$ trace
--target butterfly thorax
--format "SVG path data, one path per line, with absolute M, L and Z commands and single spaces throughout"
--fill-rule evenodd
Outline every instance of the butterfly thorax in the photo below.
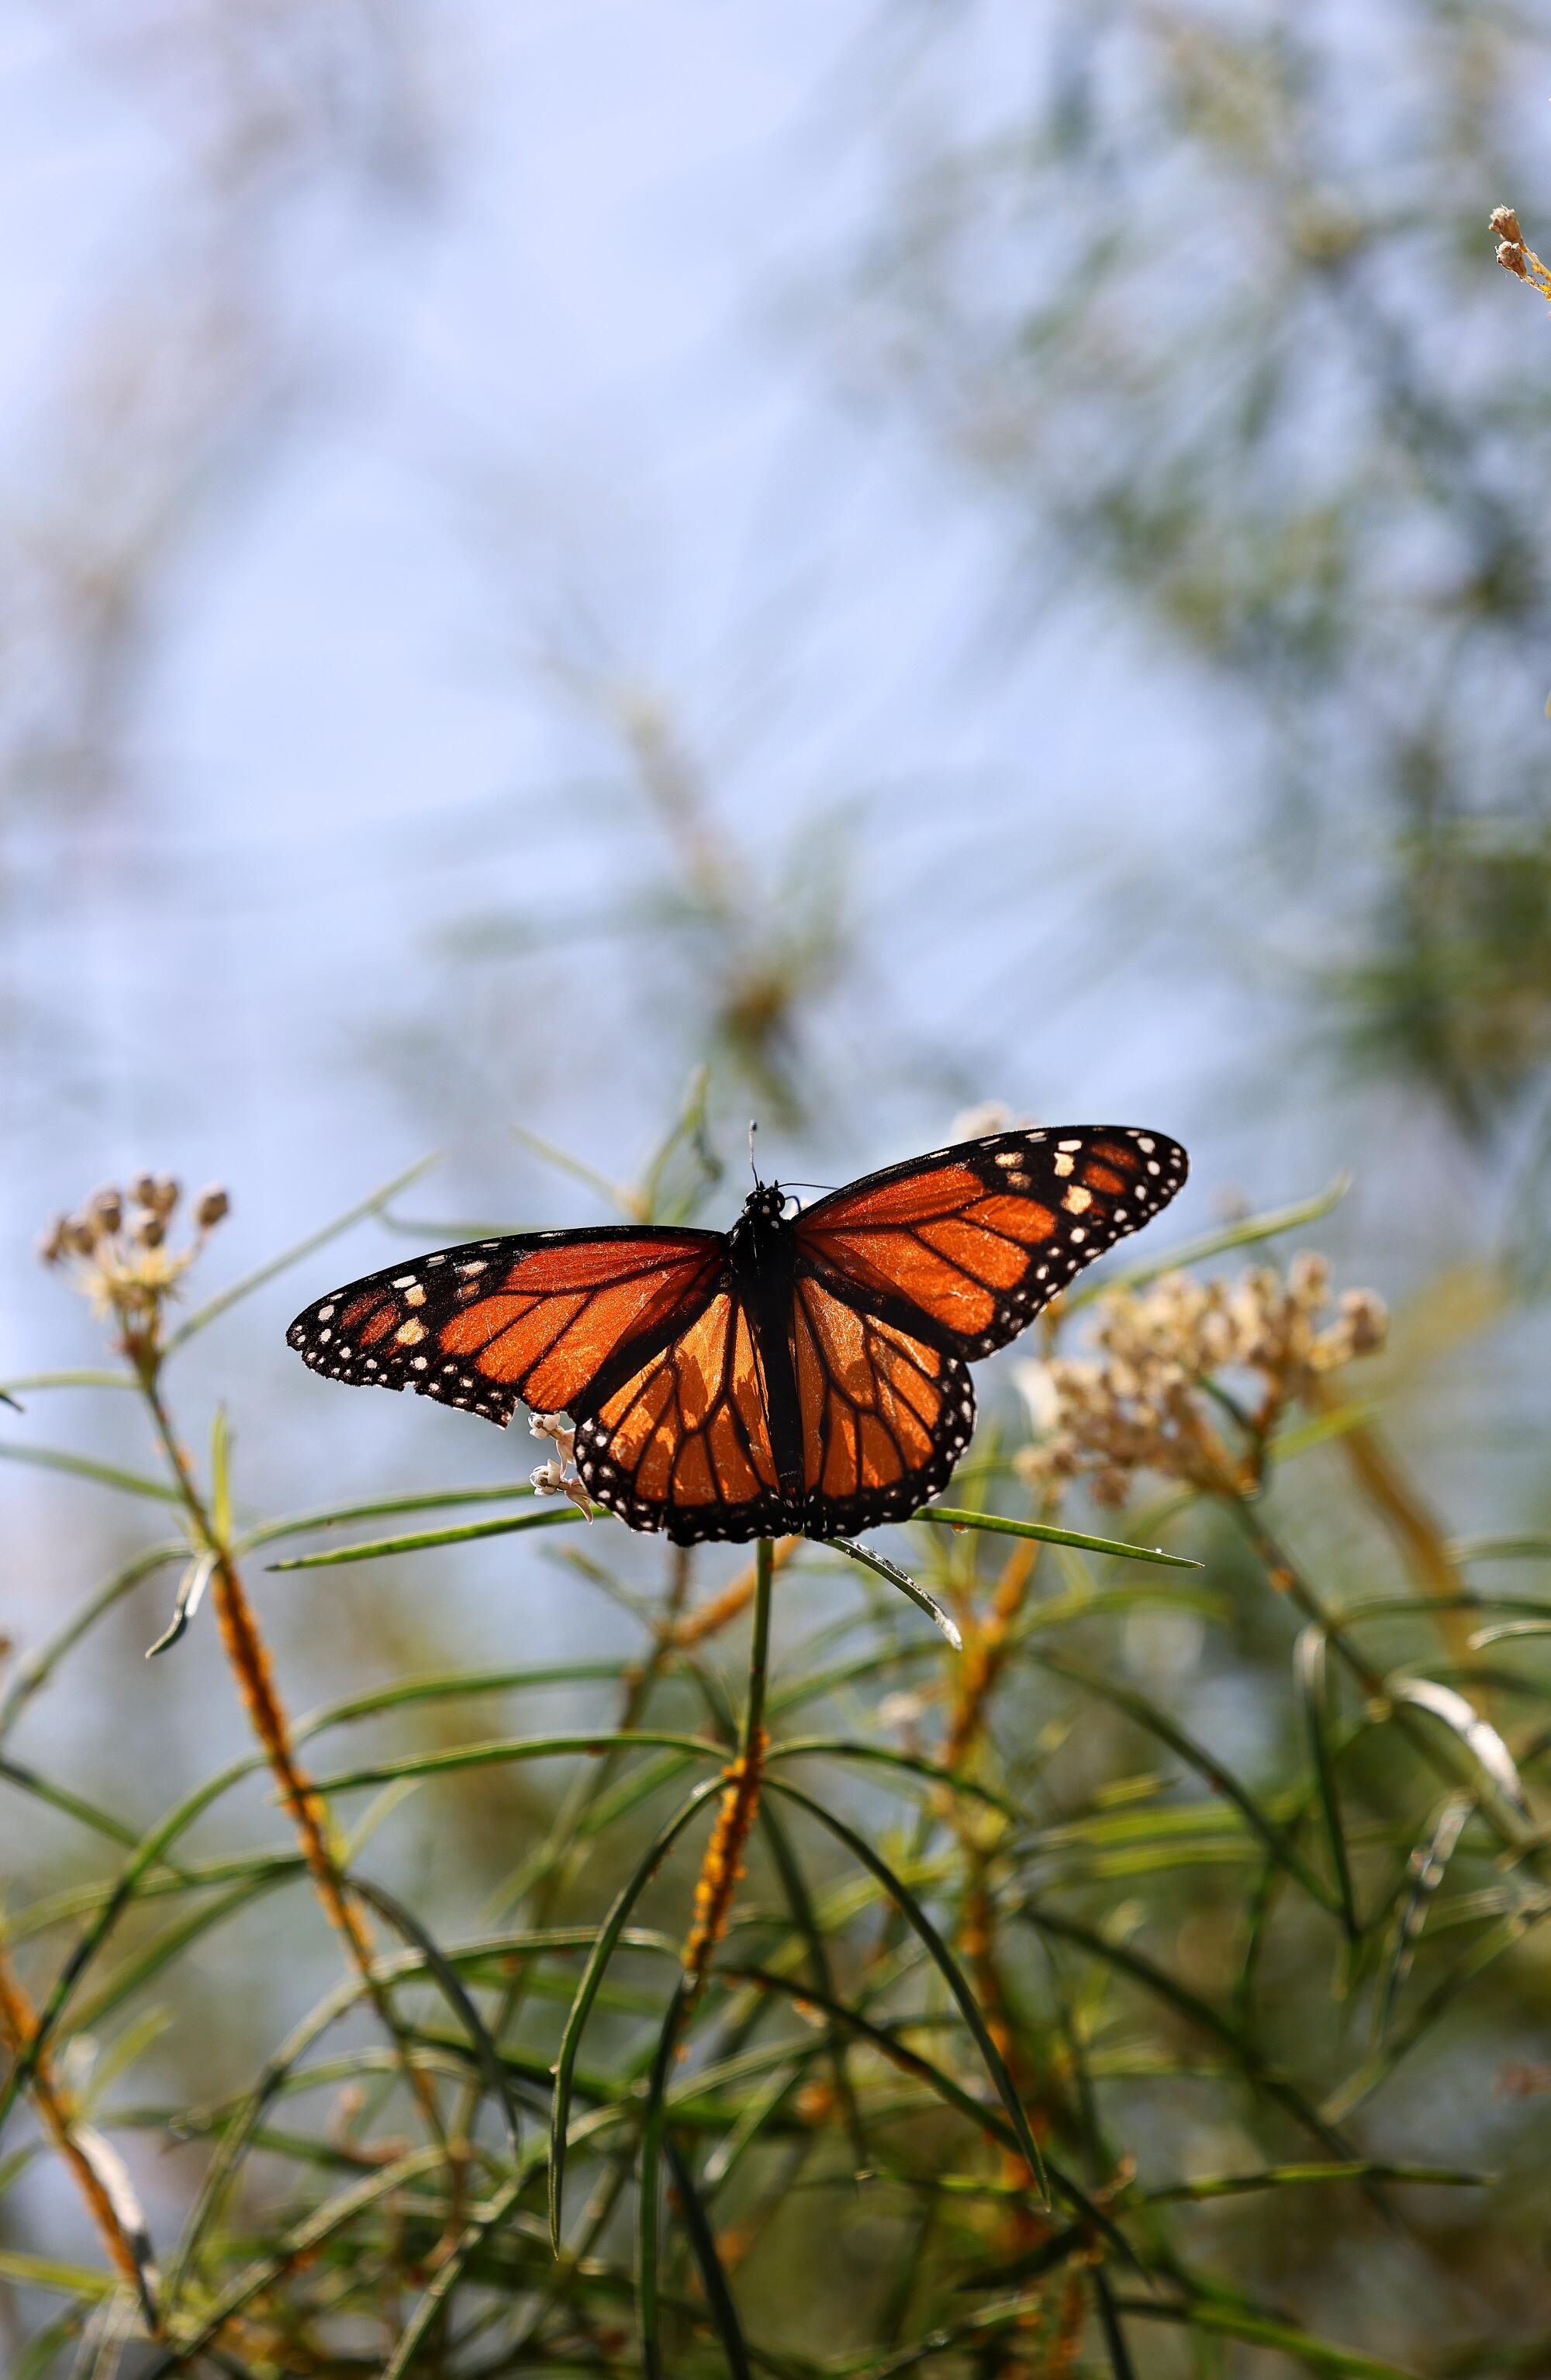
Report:
M 727 1239 L 732 1281 L 748 1316 L 758 1353 L 761 1385 L 777 1472 L 785 1491 L 800 1497 L 802 1475 L 801 1431 L 793 1342 L 793 1293 L 797 1253 L 794 1223 L 787 1216 L 788 1198 L 776 1184 L 757 1184 L 746 1199 L 743 1212 Z

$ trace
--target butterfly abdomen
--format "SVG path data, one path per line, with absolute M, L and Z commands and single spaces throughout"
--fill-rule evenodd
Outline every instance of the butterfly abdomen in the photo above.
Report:
M 788 1505 L 791 1526 L 800 1529 L 804 1487 L 804 1454 L 793 1334 L 794 1302 L 797 1249 L 794 1228 L 774 1212 L 760 1211 L 752 1202 L 729 1237 L 733 1283 L 750 1318 L 758 1361 L 771 1449 L 782 1496 Z

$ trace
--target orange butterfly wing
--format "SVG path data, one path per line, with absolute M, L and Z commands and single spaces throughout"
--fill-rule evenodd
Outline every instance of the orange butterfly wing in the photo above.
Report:
M 808 1267 L 840 1297 L 896 1322 L 964 1359 L 982 1358 L 1018 1335 L 1078 1271 L 1165 1206 L 1182 1184 L 1189 1166 L 1183 1148 L 1164 1135 L 1127 1127 L 1053 1127 L 991 1135 L 866 1177 L 806 1208 L 794 1225 L 799 1249 Z
M 686 1326 L 706 1305 L 725 1265 L 725 1236 L 709 1232 L 621 1226 L 596 1230 L 526 1234 L 472 1243 L 414 1258 L 358 1281 L 315 1302 L 291 1325 L 286 1337 L 311 1367 L 332 1379 L 417 1391 L 505 1426 L 519 1400 L 539 1413 L 572 1411 L 589 1388 Z
M 771 1442 L 765 1372 L 748 1312 L 733 1283 L 721 1283 L 694 1321 L 612 1390 L 585 1399 L 577 1419 L 574 1459 L 587 1491 L 634 1528 L 664 1530 L 683 1545 L 710 1538 L 743 1540 L 802 1526 L 781 1493 Z
M 961 1359 L 891 1321 L 857 1309 L 816 1275 L 800 1272 L 795 1292 L 794 1349 L 804 1459 L 802 1513 L 797 1524 L 812 1536 L 834 1536 L 903 1518 L 945 1486 L 973 1430 L 975 1402 L 969 1372 Z

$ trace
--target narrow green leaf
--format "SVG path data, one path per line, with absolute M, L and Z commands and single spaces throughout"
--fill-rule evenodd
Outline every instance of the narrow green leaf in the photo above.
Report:
M 527 2179 L 526 2170 L 505 2184 L 466 2228 L 421 2297 L 381 2374 L 381 2380 L 408 2380 L 408 2375 L 419 2367 L 421 2348 L 437 2324 L 442 2309 L 470 2261 L 489 2236 L 502 2229 L 515 2207 Z
M 224 1404 L 218 1402 L 212 1414 L 210 1454 L 212 1525 L 216 1543 L 224 1547 L 229 1543 L 233 1526 L 230 1471 L 232 1443 L 230 1427 Z
M 726 1747 L 703 1739 L 662 1730 L 612 1731 L 604 1730 L 525 1739 L 503 1740 L 415 1755 L 317 1779 L 316 1791 L 328 1796 L 364 1786 L 535 1759 L 578 1754 L 598 1755 L 617 1749 L 668 1747 L 693 1756 L 725 1762 Z
M 698 1812 L 721 1791 L 720 1776 L 700 1784 L 657 1834 L 618 1894 L 600 1925 L 564 2026 L 555 2067 L 550 2137 L 550 2236 L 557 2254 L 561 2246 L 565 2154 L 576 2058 L 587 2019 L 632 1908 L 674 1843 Z
M 91 1368 L 77 1368 L 19 1376 L 0 1387 L 0 1396 L 19 1411 L 25 1409 L 17 1404 L 15 1392 L 31 1392 L 48 1389 L 75 1387 L 138 1390 L 139 1383 L 129 1371 Z
M 127 1493 L 164 1502 L 179 1503 L 181 1500 L 178 1489 L 151 1475 L 140 1474 L 68 1451 L 24 1445 L 0 1439 L 0 1458 L 86 1479 Z
M 1107 1700 L 1164 1742 L 1239 1810 L 1276 1860 L 1321 1907 L 1333 1908 L 1331 1893 L 1301 1856 L 1292 1841 L 1219 1761 L 1147 1698 L 1066 1656 L 1041 1652 L 1029 1657 L 1038 1667 Z
M 1460 1564 L 1481 1560 L 1536 1560 L 1551 1558 L 1551 1532 L 1532 1532 L 1508 1536 L 1459 1537 L 1449 1544 L 1448 1550 L 1451 1563 Z
M 960 2010 L 991 2081 L 1012 2121 L 1019 2150 L 1036 2180 L 1041 2198 L 1049 2204 L 1049 2188 L 1041 2153 L 1027 2122 L 1026 2113 L 961 1969 L 917 1900 L 901 1877 L 861 1835 L 806 1792 L 772 1775 L 767 1777 L 767 1788 L 783 1794 L 830 1831 L 885 1889 L 912 1927 L 939 1972 Z
M 1551 1635 L 1551 1618 L 1520 1620 L 1490 1625 L 1473 1632 L 1468 1640 L 1472 1650 L 1483 1650 L 1498 1642 Z
M 213 1551 L 207 1549 L 190 1562 L 177 1589 L 173 1617 L 166 1629 L 146 1650 L 145 1659 L 154 1658 L 179 1641 L 196 1614 L 216 1565 L 217 1558 Z
M 752 2380 L 749 2357 L 732 2291 L 712 2227 L 687 2161 L 677 2145 L 670 2127 L 664 2133 L 663 2144 L 673 2175 L 678 2202 L 677 2213 L 685 2228 L 732 2380 Z
M 1412 1852 L 1409 1864 L 1411 1888 L 1397 1914 L 1384 1974 L 1375 1994 L 1372 2047 L 1377 2050 L 1387 2034 L 1399 1996 L 1411 1969 L 1432 1902 L 1472 1812 L 1470 1796 L 1457 1793 L 1445 1802 L 1426 1839 Z
M 864 1546 L 842 1536 L 828 1540 L 834 1548 L 894 1586 L 928 1616 L 956 1653 L 963 1650 L 963 1638 L 955 1622 L 931 1595 L 901 1568 Z
M 638 2155 L 636 2250 L 636 2315 L 645 2380 L 664 2380 L 660 2337 L 659 2288 L 660 2204 L 664 2094 L 680 2035 L 692 2006 L 692 1978 L 681 1972 L 663 2019 L 648 2074 Z
M 1208 2177 L 1156 2187 L 1140 2194 L 1147 2204 L 1183 2201 L 1194 2202 L 1289 2187 L 1313 2187 L 1368 2180 L 1397 2184 L 1479 2188 L 1495 2186 L 1496 2175 L 1449 2168 L 1361 2160 L 1353 2163 L 1305 2163 L 1267 2167 L 1253 2172 Z
M 1181 2306 L 1153 2299 L 1116 2300 L 1117 2310 L 1135 2318 L 1166 2322 L 1280 2350 L 1316 2374 L 1331 2376 L 1331 2380 L 1414 2380 L 1414 2375 L 1393 2364 L 1335 2346 L 1285 2323 L 1225 2304 L 1198 2299 Z
M 515 2157 L 521 2153 L 521 2125 L 519 2112 L 495 2044 L 452 1962 L 434 1938 L 405 1903 L 380 1883 L 356 1876 L 351 1879 L 351 1891 L 374 1908 L 418 1953 L 467 2034 L 492 2096 L 505 2117 L 510 2149 Z
M 1531 1815 L 1516 1765 L 1503 1738 L 1461 1694 L 1431 1679 L 1402 1675 L 1386 1680 L 1386 1691 L 1395 1700 L 1429 1713 L 1451 1730 L 1465 1747 L 1477 1767 L 1519 1816 L 1528 1823 Z
M 267 1565 L 271 1572 L 296 1572 L 385 1558 L 413 1551 L 510 1534 L 515 1532 L 578 1522 L 583 1518 L 577 1508 L 563 1502 L 552 1508 L 494 1520 L 475 1522 L 293 1557 Z
M 393 1197 L 441 1161 L 435 1153 L 414 1164 L 357 1204 L 229 1286 L 187 1318 L 166 1341 L 164 1354 L 172 1354 L 240 1301 L 361 1220 L 380 1211 Z
M 1309 1199 L 1220 1228 L 1066 1293 L 1070 1312 L 1111 1291 L 1139 1289 L 1167 1273 L 1188 1269 L 1217 1257 L 1319 1220 L 1342 1201 L 1351 1186 L 1352 1174 L 1342 1170 L 1324 1191 Z
M 111 2296 L 123 2285 L 115 2274 L 79 2267 L 56 2260 L 0 2249 L 0 2277 L 22 2286 L 65 2294 L 94 2303 Z
M 1277 2101 L 1338 2160 L 1346 2163 L 1358 2162 L 1349 2144 L 1289 2077 L 1267 2061 L 1246 2034 L 1201 1998 L 1138 1951 L 1065 1914 L 1057 1912 L 1030 1899 L 1024 1901 L 1021 1913 L 1036 1931 L 1072 1942 L 1095 1958 L 1125 1974 L 1229 2048 L 1248 2081 L 1266 2095 Z
M 1356 1907 L 1335 1771 L 1328 1739 L 1328 1697 L 1327 1642 L 1323 1630 L 1311 1624 L 1302 1632 L 1294 1650 L 1294 1674 L 1303 1706 L 1320 1804 L 1348 1940 L 1355 1943 L 1362 1930 Z
M 139 1830 L 70 1791 L 39 1776 L 35 1771 L 6 1757 L 0 1757 L 0 1779 L 40 1800 L 89 1828 L 130 1849 L 140 1840 Z
M 18 1663 L 4 1699 L 0 1701 L 0 1739 L 8 1732 L 27 1703 L 45 1682 L 68 1651 L 136 1585 L 167 1564 L 188 1559 L 188 1545 L 182 1539 L 145 1549 L 117 1570 L 76 1609 L 51 1638 Z
M 534 1491 L 527 1479 L 492 1486 L 476 1486 L 379 1498 L 275 1519 L 252 1527 L 234 1541 L 233 1551 L 243 1553 L 288 1536 L 334 1527 L 359 1521 L 492 1501 L 529 1500 Z
M 1001 1515 L 927 1504 L 910 1516 L 913 1522 L 927 1522 L 953 1528 L 1016 1536 L 1122 1559 L 1131 1559 L 1177 1569 L 1198 1570 L 1205 1566 L 1199 1561 L 1152 1548 L 1044 1524 L 1013 1520 Z

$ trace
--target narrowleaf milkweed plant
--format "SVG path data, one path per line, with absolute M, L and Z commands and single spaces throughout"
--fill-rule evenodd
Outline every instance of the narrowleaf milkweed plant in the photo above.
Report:
M 1350 1378 L 1384 1349 L 1384 1307 L 1308 1252 L 1243 1269 L 1240 1252 L 1310 1230 L 1339 1193 L 1240 1224 L 1064 1299 L 940 1504 L 863 1545 L 760 1544 L 745 1566 L 629 1536 L 574 1489 L 563 1416 L 535 1424 L 555 1450 L 529 1479 L 407 1489 L 291 1514 L 252 1514 L 236 1497 L 223 1410 L 197 1462 L 174 1403 L 180 1352 L 209 1329 L 238 1343 L 258 1292 L 289 1262 L 392 1208 L 406 1175 L 253 1275 L 188 1305 L 228 1202 L 149 1175 L 55 1226 L 42 1251 L 104 1324 L 111 1365 L 11 1382 L 4 1451 L 174 1519 L 12 1657 L 0 1696 L 0 1788 L 67 1818 L 84 1847 L 67 1882 L 16 1870 L 0 1931 L 0 2282 L 11 2302 L 18 2374 L 644 2373 L 838 2380 L 870 2374 L 1481 2374 L 1544 2368 L 1551 2338 L 1512 2262 L 1536 2216 L 1528 2128 L 1538 2068 L 1507 2065 L 1491 2127 L 1443 2091 L 1407 2097 L 1452 2039 L 1479 2063 L 1540 2010 L 1535 1930 L 1551 1907 L 1536 1778 L 1551 1739 L 1533 1655 L 1551 1605 L 1474 1584 L 1475 1565 L 1551 1545 L 1449 1542 Z M 495 1537 L 518 1566 L 550 1560 L 627 1611 L 637 1640 L 624 1657 L 407 1674 L 291 1721 L 264 1637 L 262 1572 L 392 1561 L 411 1577 Z M 174 1618 L 151 1648 L 166 1660 L 208 1596 L 252 1744 L 138 1830 L 26 1756 L 27 1731 L 95 1630 L 130 1600 L 138 1617 L 176 1570 Z M 277 1890 L 299 1926 L 310 1894 L 339 1942 L 338 1979 L 294 2022 L 271 2022 L 248 2082 L 219 2099 L 135 2095 L 163 2010 L 200 1989 L 197 1955 Z M 551 1780 L 495 1898 L 439 1819 L 440 1900 L 467 1912 L 452 1927 L 414 1907 L 394 1830 L 511 1772 Z M 34 1413 L 65 1383 L 139 1399 L 157 1469 L 39 1443 Z M 273 1789 L 273 1840 L 209 1852 L 236 1784 L 261 1770 Z M 96 2255 L 35 2235 L 44 2159 L 78 2193 Z M 535 1732 L 524 1705 L 558 1685 L 587 1699 L 584 1723 Z M 371 1864 L 336 1815 L 370 1793 Z M 174 2189 L 148 2154 L 156 2143 L 192 2145 Z M 351 1735 L 372 1719 L 400 1733 L 363 1758 Z M 458 1716 L 477 1697 L 506 1721 L 482 1736 Z

